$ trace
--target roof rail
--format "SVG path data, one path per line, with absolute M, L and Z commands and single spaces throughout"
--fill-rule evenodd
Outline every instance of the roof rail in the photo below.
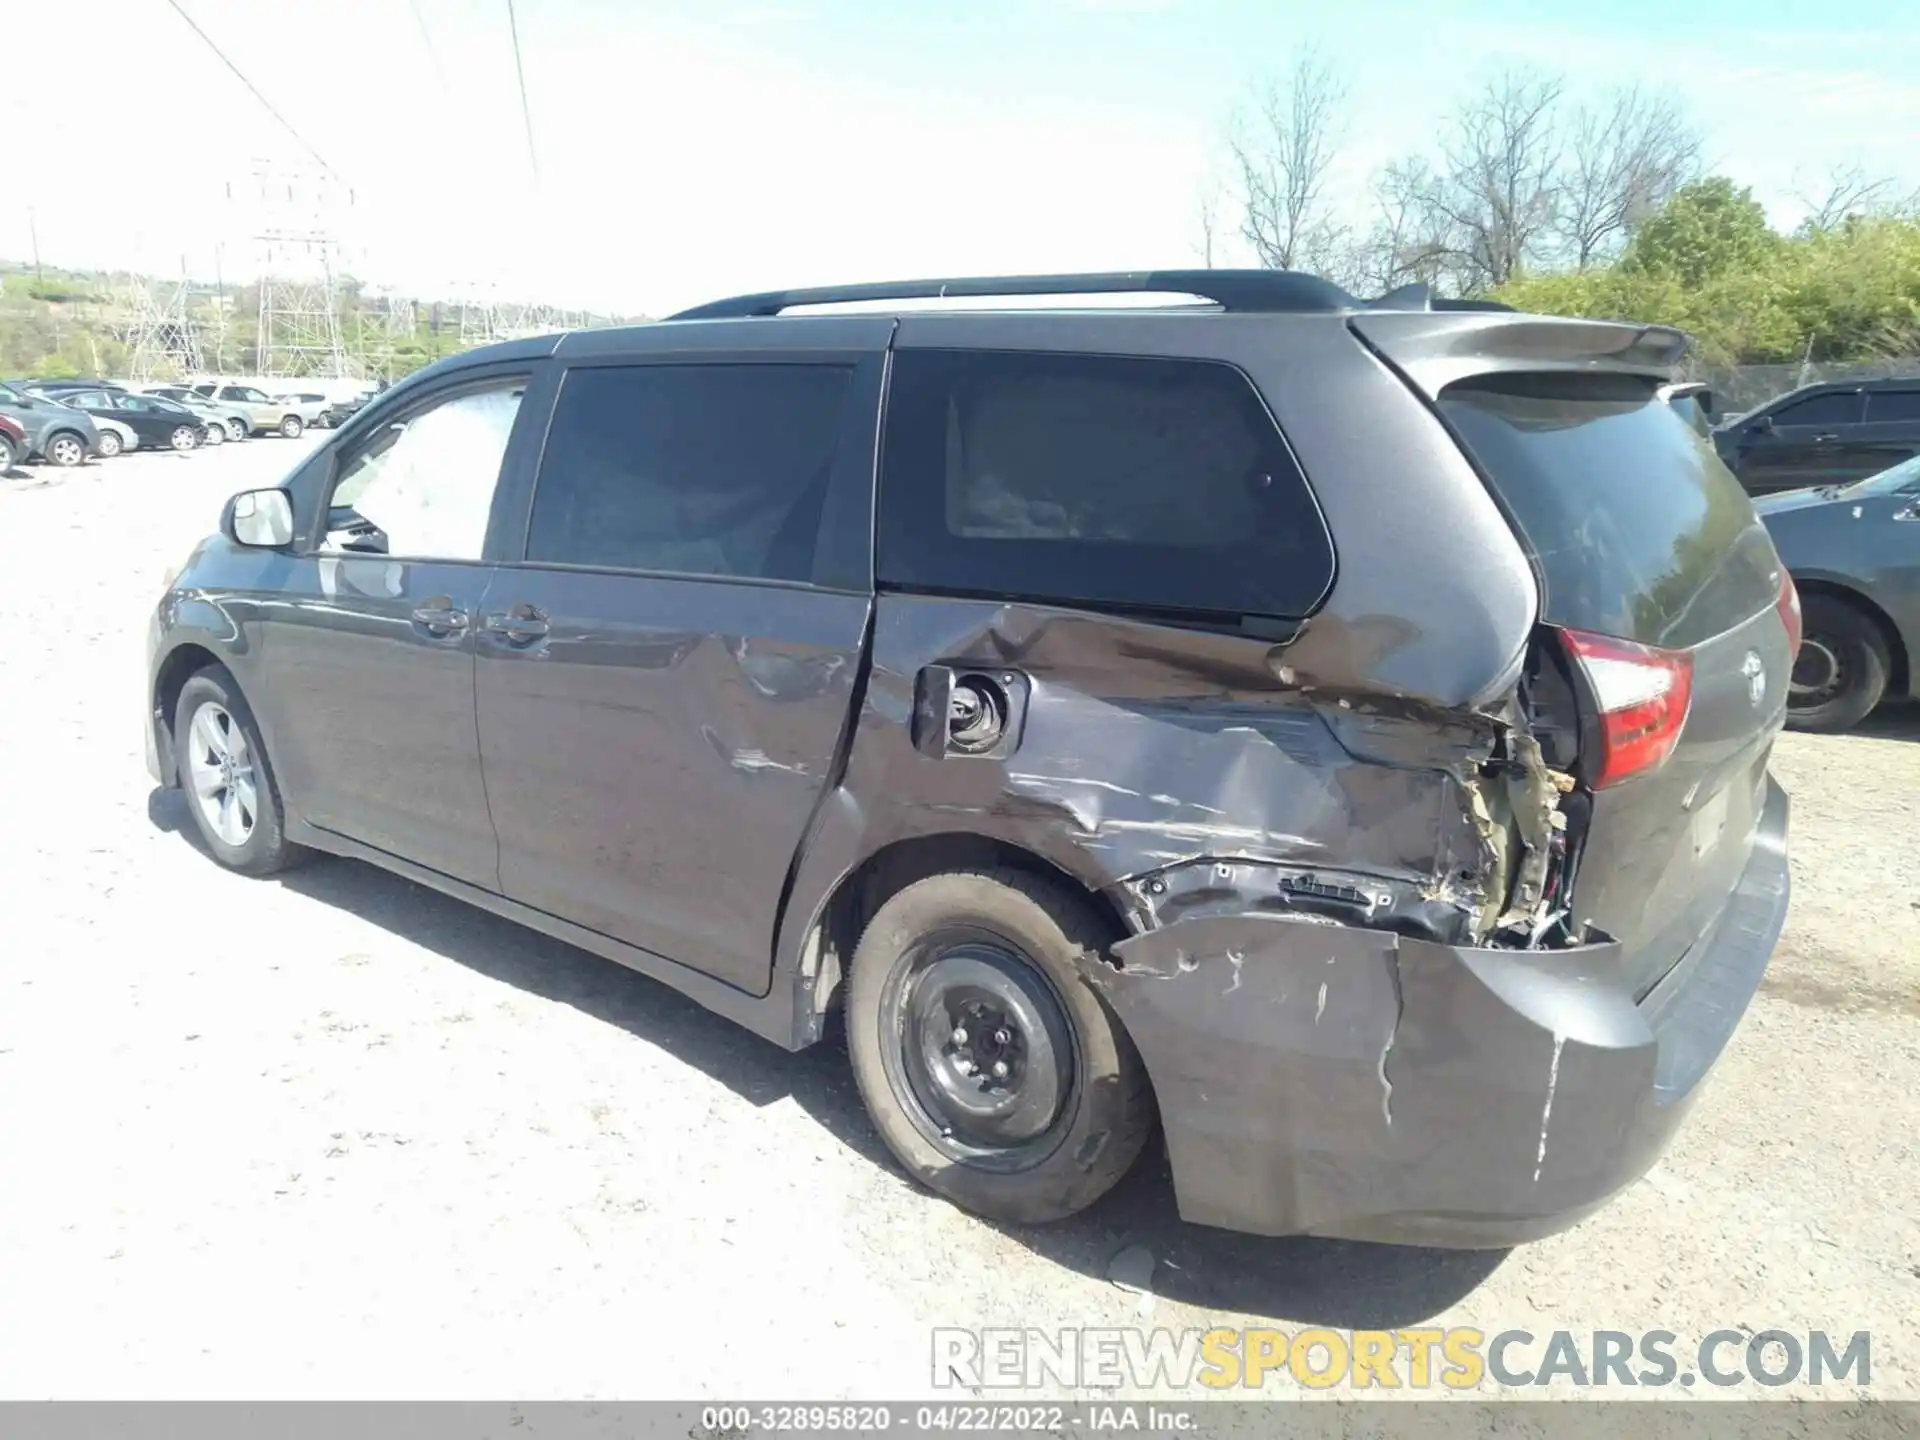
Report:
M 1190 295 L 1218 304 L 1225 311 L 1243 313 L 1334 312 L 1357 308 L 1361 303 L 1339 287 L 1318 277 L 1292 271 L 1208 269 L 930 279 L 764 292 L 717 300 L 667 317 L 678 320 L 775 316 L 794 307 L 856 302 L 947 298 L 1160 293 Z

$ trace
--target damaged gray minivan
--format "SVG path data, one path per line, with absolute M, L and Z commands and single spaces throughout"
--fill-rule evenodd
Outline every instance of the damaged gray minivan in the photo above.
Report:
M 1036 1223 L 1081 1210 L 1119 1181 L 1160 1124 L 1184 1217 L 1219 1227 L 1446 1245 L 1504 1245 L 1565 1228 L 1648 1169 L 1759 985 L 1787 909 L 1786 798 L 1767 773 L 1800 629 L 1796 593 L 1738 483 L 1659 393 L 1686 341 L 1664 328 L 1534 317 L 1402 291 L 1370 303 L 1300 274 L 1211 271 L 922 282 L 742 296 L 654 324 L 505 343 L 436 364 L 381 395 L 275 488 L 241 494 L 167 587 L 151 628 L 149 759 L 221 864 L 265 875 L 314 850 L 364 859 L 645 972 L 787 1048 L 812 1045 L 839 1010 L 859 1087 L 892 1153 L 925 1185 L 991 1218 Z M 916 308 L 909 301 L 1054 296 L 1047 309 Z M 1124 291 L 1181 298 L 1153 309 L 1103 301 Z

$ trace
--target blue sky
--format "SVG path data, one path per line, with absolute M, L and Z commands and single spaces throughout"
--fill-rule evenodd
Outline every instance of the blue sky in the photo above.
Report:
M 926 0 L 516 0 L 541 174 L 535 185 L 522 132 L 503 0 L 181 0 L 187 9 L 353 188 L 330 218 L 356 273 L 426 294 L 490 282 L 567 304 L 652 314 L 734 290 L 911 274 L 1156 266 L 1194 262 L 1196 197 L 1218 165 L 1226 117 L 1255 75 L 1283 72 L 1301 46 L 1314 46 L 1351 87 L 1342 185 L 1356 206 L 1375 165 L 1430 146 L 1445 111 L 1490 70 L 1521 63 L 1563 72 L 1576 93 L 1631 79 L 1675 89 L 1705 133 L 1712 163 L 1754 188 L 1782 224 L 1835 165 L 1852 164 L 1920 186 L 1920 15 L 1891 0 L 1816 7 L 1782 0 L 1424 3 L 1366 0 L 1311 6 L 1249 0 Z M 74 64 L 13 66 L 0 103 L 5 134 L 39 137 L 11 150 L 0 256 L 25 256 L 29 204 L 48 261 L 248 273 L 252 159 L 297 156 L 297 148 L 162 0 L 91 0 L 84 29 L 68 7 L 12 6 L 5 26 L 11 54 L 67 54 Z

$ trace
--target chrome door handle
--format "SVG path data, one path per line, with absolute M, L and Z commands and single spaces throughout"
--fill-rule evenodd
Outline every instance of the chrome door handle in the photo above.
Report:
M 415 608 L 411 613 L 412 621 L 431 634 L 443 637 L 464 631 L 469 623 L 469 616 L 465 611 L 448 605 L 426 604 Z
M 482 623 L 488 633 L 501 636 L 510 643 L 527 643 L 548 636 L 550 627 L 546 619 L 536 611 L 525 613 L 497 613 L 486 616 Z

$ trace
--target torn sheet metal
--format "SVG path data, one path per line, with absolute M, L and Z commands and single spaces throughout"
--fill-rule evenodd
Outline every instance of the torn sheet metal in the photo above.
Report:
M 1415 932 L 1444 936 L 1486 904 L 1487 842 L 1474 825 L 1461 776 L 1474 774 L 1495 747 L 1495 722 L 1412 695 L 1362 698 L 1355 667 L 1365 656 L 1392 653 L 1410 637 L 1328 617 L 1315 618 L 1290 643 L 1011 604 L 882 594 L 876 602 L 869 674 L 838 803 L 826 805 L 804 850 L 778 952 L 790 963 L 825 898 L 845 873 L 891 843 L 932 835 L 985 837 L 1019 846 L 1120 903 L 1135 930 L 1158 924 L 1202 866 L 1227 862 L 1257 897 L 1295 893 L 1306 912 L 1324 909 L 1310 892 L 1325 882 L 1328 913 L 1339 914 L 1337 889 L 1357 885 Z M 986 755 L 958 755 L 925 746 L 926 673 L 937 672 L 943 685 L 969 667 L 1007 685 L 1014 741 Z M 1349 636 L 1362 649 L 1330 648 L 1320 631 Z M 1165 903 L 1133 883 L 1162 876 Z

